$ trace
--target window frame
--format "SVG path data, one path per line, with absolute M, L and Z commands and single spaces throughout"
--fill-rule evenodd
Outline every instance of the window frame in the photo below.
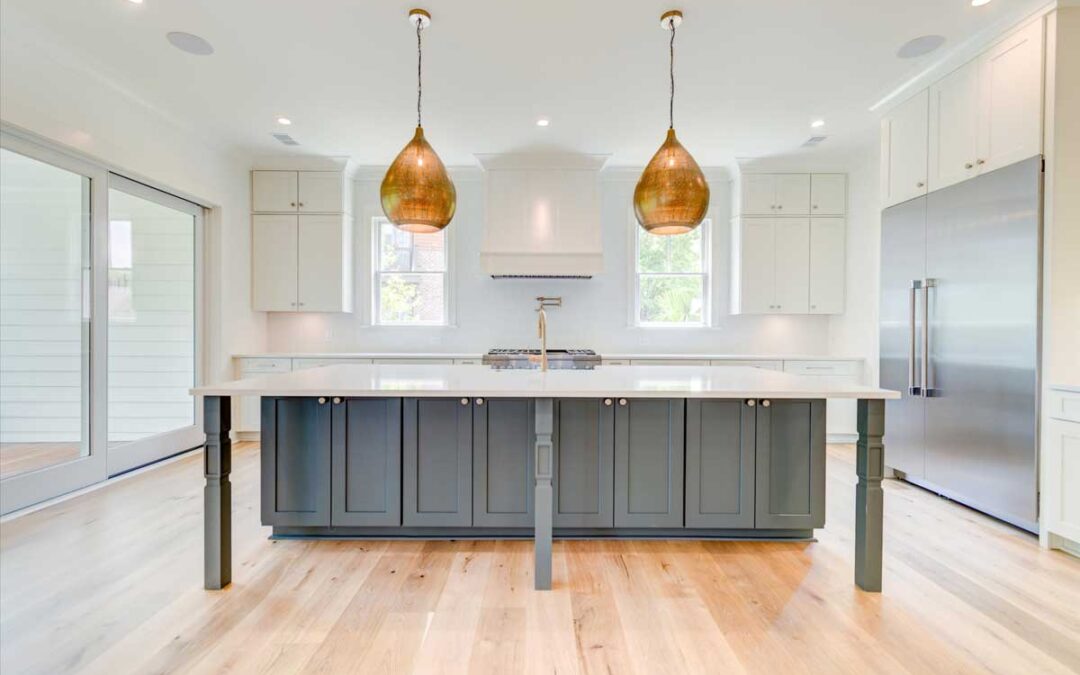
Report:
M 371 247 L 371 325 L 386 327 L 414 327 L 423 328 L 452 326 L 452 270 L 453 250 L 452 245 L 453 239 L 448 227 L 441 231 L 444 238 L 443 250 L 444 256 L 444 269 L 440 271 L 412 271 L 404 272 L 381 270 L 381 260 L 380 235 L 383 225 L 390 225 L 390 220 L 381 214 L 371 217 L 371 235 L 369 239 Z M 381 277 L 385 274 L 400 275 L 405 274 L 428 275 L 443 275 L 443 301 L 442 320 L 437 322 L 427 321 L 381 321 Z
M 635 219 L 631 215 L 632 231 L 632 242 L 629 247 L 631 255 L 629 271 L 632 298 L 630 304 L 630 326 L 649 329 L 660 328 L 693 329 L 710 327 L 712 322 L 712 292 L 713 276 L 712 233 L 713 219 L 707 216 L 698 227 L 701 232 L 701 272 L 641 272 L 640 267 L 640 229 Z M 702 317 L 700 321 L 688 322 L 662 322 L 641 320 L 641 282 L 643 277 L 702 277 Z

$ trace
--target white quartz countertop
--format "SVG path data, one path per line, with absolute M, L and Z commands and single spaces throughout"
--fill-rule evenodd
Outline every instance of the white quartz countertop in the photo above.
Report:
M 843 378 L 797 375 L 748 367 L 726 366 L 704 366 L 691 369 L 678 366 L 634 366 L 600 367 L 594 370 L 498 370 L 483 366 L 449 365 L 390 365 L 342 364 L 253 377 L 194 388 L 191 393 L 207 396 L 397 396 L 420 397 L 458 396 L 569 398 L 617 397 L 762 398 L 852 398 L 885 399 L 900 398 L 898 392 L 849 383 Z
M 828 355 L 782 354 L 695 354 L 685 353 L 673 354 L 617 353 L 600 353 L 601 358 L 613 360 L 655 359 L 664 360 L 744 360 L 767 361 L 864 361 L 862 357 Z M 421 359 L 472 359 L 481 358 L 483 354 L 475 352 L 471 353 L 383 352 L 279 352 L 273 353 L 252 353 L 234 354 L 232 358 L 297 358 L 328 359 L 341 358 L 402 359 L 406 358 Z

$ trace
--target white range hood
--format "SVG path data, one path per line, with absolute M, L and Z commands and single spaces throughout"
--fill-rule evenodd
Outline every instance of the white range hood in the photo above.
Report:
M 485 226 L 481 254 L 481 264 L 485 272 L 496 278 L 589 278 L 603 270 L 600 216 L 599 173 L 608 155 L 524 154 L 476 155 L 484 170 L 485 192 Z

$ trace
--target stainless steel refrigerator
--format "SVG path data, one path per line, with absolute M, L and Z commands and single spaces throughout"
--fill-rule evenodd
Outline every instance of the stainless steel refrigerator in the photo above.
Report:
M 903 398 L 886 406 L 885 462 L 909 481 L 1028 530 L 1037 532 L 1037 494 L 1039 326 L 1041 253 L 1042 158 L 1037 156 L 887 209 L 882 214 L 880 361 L 881 386 L 902 391 Z

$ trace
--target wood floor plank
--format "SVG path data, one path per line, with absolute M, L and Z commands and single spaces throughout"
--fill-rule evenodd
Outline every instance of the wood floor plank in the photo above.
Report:
M 553 591 L 534 592 L 531 541 L 270 541 L 258 518 L 258 446 L 241 443 L 234 448 L 234 583 L 224 591 L 201 590 L 202 466 L 196 454 L 22 517 L 0 521 L 0 672 L 21 674 L 222 673 L 716 673 L 1080 673 L 1080 560 L 1039 548 L 1035 537 L 907 484 L 885 480 L 884 593 L 864 594 L 853 585 L 854 454 L 849 446 L 829 447 L 827 525 L 807 543 L 556 540 L 553 558 Z

